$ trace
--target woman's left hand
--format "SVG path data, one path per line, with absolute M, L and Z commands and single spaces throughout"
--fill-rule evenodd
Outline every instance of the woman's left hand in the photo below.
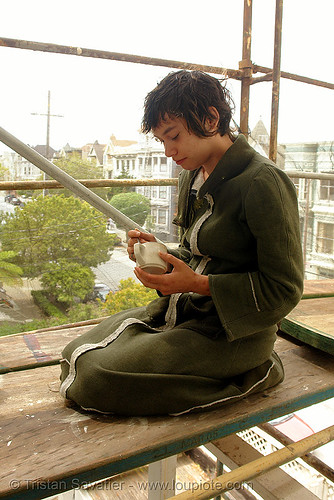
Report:
M 164 295 L 168 295 L 181 292 L 196 292 L 205 295 L 210 295 L 208 280 L 207 276 L 200 275 L 194 272 L 186 263 L 170 254 L 159 252 L 161 258 L 173 267 L 172 272 L 161 275 L 150 274 L 137 267 L 134 270 L 137 277 L 142 283 L 146 287 L 155 289 L 159 291 Z

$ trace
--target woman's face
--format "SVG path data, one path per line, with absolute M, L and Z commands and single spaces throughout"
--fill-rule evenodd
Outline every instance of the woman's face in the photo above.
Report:
M 157 127 L 152 130 L 156 138 L 163 143 L 165 151 L 165 155 L 172 158 L 176 163 L 186 170 L 195 170 L 203 166 L 208 173 L 211 173 L 217 163 L 217 156 L 214 147 L 213 137 L 200 137 L 188 130 L 184 118 L 174 117 L 166 117 L 166 119 L 160 121 Z

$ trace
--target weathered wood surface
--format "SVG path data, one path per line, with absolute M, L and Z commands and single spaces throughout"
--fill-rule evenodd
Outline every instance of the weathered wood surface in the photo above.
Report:
M 296 338 L 317 348 L 325 351 L 333 355 L 334 353 L 334 297 L 322 297 L 322 298 L 302 300 L 292 312 L 282 321 L 281 330 Z
M 62 349 L 73 339 L 84 333 L 96 325 L 88 325 L 72 328 L 66 328 L 58 330 L 45 331 L 22 334 L 11 335 L 0 338 L 0 350 L 1 354 L 0 363 L 0 373 L 6 373 L 6 372 L 20 369 L 33 368 L 38 365 L 40 366 L 58 363 L 61 356 Z
M 334 279 L 323 279 L 319 280 L 304 280 L 304 286 L 303 299 L 307 298 L 330 297 L 334 297 Z
M 280 353 L 286 370 L 286 379 L 282 384 L 261 394 L 252 396 L 236 403 L 206 412 L 176 417 L 124 418 L 80 411 L 67 406 L 56 391 L 59 383 L 59 366 L 47 366 L 25 371 L 11 372 L 1 375 L 2 384 L 0 392 L 1 439 L 0 497 L 14 499 L 40 498 L 122 472 L 166 457 L 270 420 L 334 396 L 334 366 L 332 357 L 309 347 L 299 346 L 279 337 L 276 350 Z

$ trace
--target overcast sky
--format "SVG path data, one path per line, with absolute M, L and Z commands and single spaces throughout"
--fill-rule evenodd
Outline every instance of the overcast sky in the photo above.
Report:
M 1 37 L 16 38 L 198 63 L 237 69 L 242 53 L 243 0 L 211 0 L 207 2 L 195 0 L 169 0 L 165 2 L 154 0 L 97 0 L 90 2 L 83 0 L 12 0 L 1 4 Z M 50 144 L 55 150 L 69 143 L 73 146 L 80 146 L 96 140 L 105 144 L 112 133 L 119 139 L 138 139 L 144 96 L 171 70 L 167 68 L 55 54 L 0 47 L 1 76 L 0 111 L 0 125 L 29 145 L 46 144 L 46 117 L 34 115 L 30 113 L 47 113 L 47 92 L 51 90 L 51 113 L 64 116 L 51 119 Z M 284 0 L 281 70 L 334 83 L 334 69 L 332 64 L 334 0 Z M 334 106 L 334 91 L 327 89 L 282 79 L 279 115 L 279 142 L 334 140 L 333 112 Z M 252 62 L 272 68 L 274 35 L 275 0 L 253 0 Z M 251 86 L 250 119 L 251 129 L 261 117 L 270 131 L 271 82 Z M 240 83 L 230 79 L 228 85 L 232 91 L 236 105 L 235 120 L 239 123 Z M 0 142 L 0 152 L 6 149 Z

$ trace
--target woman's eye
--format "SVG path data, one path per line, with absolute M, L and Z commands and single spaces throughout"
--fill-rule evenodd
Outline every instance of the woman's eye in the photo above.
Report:
M 179 135 L 179 133 L 174 137 L 172 139 L 173 141 L 177 139 Z

